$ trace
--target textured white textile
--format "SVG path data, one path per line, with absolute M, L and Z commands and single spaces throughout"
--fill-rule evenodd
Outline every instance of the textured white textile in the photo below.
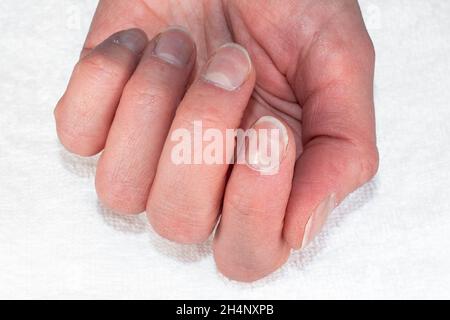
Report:
M 151 231 L 143 217 L 123 218 L 102 209 L 97 202 L 93 182 L 95 160 L 78 158 L 63 151 L 56 139 L 52 110 L 64 88 L 77 57 L 96 4 L 95 0 L 1 0 L 0 8 L 0 298 L 324 298 L 450 298 L 450 0 L 367 0 L 361 2 L 377 51 L 376 100 L 381 168 L 376 179 L 355 193 L 334 212 L 322 234 L 305 252 L 294 254 L 283 269 L 266 279 L 249 285 L 232 282 L 219 275 L 214 266 L 209 244 L 198 246 L 178 246 L 162 240 Z

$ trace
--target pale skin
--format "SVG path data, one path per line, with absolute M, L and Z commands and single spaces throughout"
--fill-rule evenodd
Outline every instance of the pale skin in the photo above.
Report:
M 214 255 L 217 267 L 227 277 L 241 281 L 255 281 L 273 272 L 285 263 L 292 249 L 304 247 L 311 239 L 305 232 L 316 234 L 319 224 L 307 225 L 314 213 L 329 205 L 332 194 L 333 207 L 375 175 L 378 167 L 373 98 L 374 48 L 365 28 L 357 1 L 351 0 L 181 0 L 101 0 L 80 58 L 67 89 L 55 111 L 58 135 L 67 150 L 82 156 L 90 156 L 103 152 L 97 167 L 96 187 L 99 198 L 104 205 L 122 214 L 135 214 L 146 211 L 153 228 L 163 237 L 179 243 L 201 243 L 209 237 L 220 219 L 214 238 Z M 279 119 L 287 130 L 288 142 L 277 175 L 262 175 L 245 165 L 174 165 L 169 158 L 171 144 L 167 134 L 193 120 L 200 120 L 215 128 L 249 128 L 264 115 Z M 245 72 L 233 88 L 225 88 L 207 80 L 208 61 L 219 56 Z M 155 54 L 162 38 L 168 43 L 176 41 L 185 53 L 176 60 Z M 244 47 L 230 46 L 221 47 L 232 42 Z M 244 58 L 247 49 L 251 63 Z

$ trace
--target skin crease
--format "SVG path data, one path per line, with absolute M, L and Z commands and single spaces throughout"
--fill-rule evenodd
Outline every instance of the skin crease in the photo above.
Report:
M 192 73 L 183 75 L 193 84 L 211 55 L 222 45 L 234 41 L 248 50 L 254 68 L 248 81 L 250 99 L 240 118 L 240 127 L 247 128 L 263 116 L 270 115 L 282 120 L 287 127 L 290 142 L 278 176 L 262 177 L 242 167 L 235 167 L 228 181 L 217 180 L 224 188 L 218 188 L 217 201 L 209 206 L 223 215 L 214 240 L 214 254 L 218 269 L 228 277 L 242 281 L 254 281 L 271 273 L 285 263 L 292 248 L 300 248 L 306 224 L 315 208 L 333 192 L 338 203 L 350 193 L 373 177 L 378 167 L 373 99 L 374 49 L 363 22 L 357 0 L 285 0 L 243 1 L 221 0 L 100 0 L 81 58 L 93 60 L 96 67 L 103 65 L 91 57 L 99 52 L 95 47 L 116 32 L 131 28 L 140 28 L 150 40 L 168 26 L 179 25 L 187 29 L 195 42 L 197 56 L 191 60 Z M 59 138 L 71 152 L 90 157 L 108 147 L 99 164 L 97 187 L 100 199 L 108 206 L 120 212 L 137 213 L 145 210 L 148 194 L 158 197 L 154 188 L 150 191 L 153 179 L 160 184 L 161 178 L 146 167 L 142 158 L 124 166 L 126 158 L 107 151 L 120 145 L 119 139 L 107 138 L 116 107 L 122 94 L 121 104 L 151 103 L 156 98 L 141 90 L 134 90 L 134 103 L 126 92 L 138 87 L 144 76 L 127 81 L 141 59 L 145 61 L 146 53 L 134 56 L 126 51 L 114 54 L 118 61 L 127 61 L 121 72 L 113 69 L 103 78 L 91 72 L 78 71 L 78 77 L 89 80 L 93 89 L 110 90 L 108 104 L 115 107 L 98 116 L 102 125 L 83 125 L 93 119 L 88 103 L 79 96 L 86 90 L 74 78 L 55 111 Z M 186 243 L 197 243 L 206 239 L 214 226 L 216 216 L 198 231 L 201 221 L 174 223 L 167 222 L 165 227 L 152 220 L 152 213 L 149 217 L 157 232 L 174 241 Z M 187 212 L 196 211 L 190 205 L 199 207 L 211 197 L 207 192 L 195 199 L 180 198 L 177 208 Z M 127 157 L 134 152 L 130 145 L 140 145 L 143 138 L 140 132 L 115 149 L 127 148 Z M 157 151 L 162 148 L 168 129 L 160 128 Z M 84 113 L 69 107 L 74 101 L 85 106 Z M 178 91 L 179 96 L 166 103 L 175 104 L 183 97 Z M 161 208 L 150 201 L 146 209 Z M 113 128 L 121 128 L 118 120 L 114 118 Z M 144 175 L 147 181 L 133 181 Z M 112 74 L 116 80 L 106 84 Z M 189 172 L 190 179 L 197 179 L 194 173 Z M 95 91 L 86 95 L 95 98 Z M 170 192 L 165 192 L 163 197 L 170 197 Z M 172 112 L 163 117 L 172 118 Z

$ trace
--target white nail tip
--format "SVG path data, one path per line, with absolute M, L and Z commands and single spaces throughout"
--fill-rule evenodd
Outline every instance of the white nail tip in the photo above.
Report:
M 282 137 L 285 150 L 287 148 L 289 140 L 288 132 L 286 127 L 281 121 L 274 117 L 270 116 L 263 116 L 253 125 L 255 126 L 259 125 L 263 123 L 269 123 L 276 127 L 280 132 L 280 137 Z
M 243 85 L 247 79 L 251 70 L 251 61 L 247 51 L 242 47 L 233 43 L 228 43 L 218 49 L 209 61 L 203 75 L 205 81 L 228 91 L 234 91 Z
M 305 228 L 301 245 L 301 249 L 303 249 L 309 245 L 314 238 L 318 235 L 325 224 L 328 217 L 331 212 L 335 209 L 337 205 L 336 200 L 336 195 L 333 193 L 320 203 L 313 212 L 308 221 Z
M 288 131 L 285 125 L 281 121 L 274 117 L 270 116 L 263 116 L 253 125 L 253 129 L 260 126 L 264 127 L 263 124 L 269 124 L 268 128 L 274 127 L 274 129 L 279 131 L 278 139 L 281 139 L 277 142 L 283 145 L 276 148 L 278 155 L 275 160 L 272 153 L 270 157 L 270 165 L 267 164 L 267 155 L 266 150 L 260 150 L 258 146 L 258 150 L 249 151 L 248 157 L 247 166 L 253 170 L 258 171 L 262 175 L 274 175 L 279 173 L 281 163 L 287 150 L 288 145 L 289 141 Z
M 160 52 L 159 54 L 158 52 L 158 57 L 163 60 L 171 64 L 178 65 L 182 65 L 183 63 L 175 56 L 171 54 L 165 53 Z
M 218 48 L 220 49 L 219 50 L 223 48 L 234 48 L 240 50 L 243 54 L 244 52 L 245 57 L 247 58 L 248 64 L 250 67 L 251 69 L 252 63 L 252 62 L 249 54 L 247 50 L 242 46 L 236 43 L 227 43 Z
M 210 72 L 204 76 L 204 80 L 222 88 L 229 91 L 235 90 L 237 88 L 229 78 L 224 73 L 216 72 Z

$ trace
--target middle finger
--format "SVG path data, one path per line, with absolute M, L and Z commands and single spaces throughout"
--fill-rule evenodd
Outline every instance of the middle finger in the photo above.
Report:
M 233 130 L 240 125 L 243 114 L 253 90 L 255 81 L 255 73 L 248 54 L 245 49 L 235 44 L 228 44 L 218 49 L 205 67 L 200 77 L 190 88 L 177 111 L 170 133 L 163 150 L 147 205 L 148 218 L 156 231 L 163 236 L 174 241 L 185 243 L 198 243 L 207 239 L 214 227 L 221 205 L 228 168 L 229 152 L 234 150 L 234 141 L 224 141 L 229 129 Z M 185 161 L 178 162 L 176 154 L 183 142 L 186 143 L 186 149 L 182 151 Z M 216 153 L 222 153 L 213 155 L 212 146 Z M 203 139 L 210 141 L 203 144 Z M 211 155 L 211 159 L 206 158 Z

